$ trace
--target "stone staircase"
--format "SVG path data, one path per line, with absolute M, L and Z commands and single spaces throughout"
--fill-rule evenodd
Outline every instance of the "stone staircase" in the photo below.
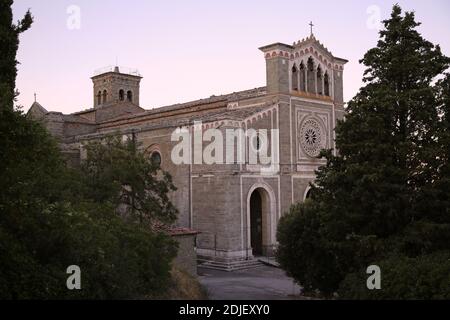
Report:
M 278 262 L 276 261 L 275 257 L 258 257 L 257 260 L 266 265 L 278 268 L 280 268 L 280 266 Z
M 257 259 L 251 259 L 249 260 L 227 261 L 228 262 L 216 261 L 199 261 L 198 267 L 207 269 L 211 269 L 232 272 L 230 271 L 235 271 L 249 269 L 259 267 L 265 265 Z

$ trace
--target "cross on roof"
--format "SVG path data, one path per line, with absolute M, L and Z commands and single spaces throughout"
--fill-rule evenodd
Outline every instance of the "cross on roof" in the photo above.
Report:
M 311 37 L 313 34 L 313 27 L 314 25 L 312 21 L 311 21 L 309 25 L 311 29 Z

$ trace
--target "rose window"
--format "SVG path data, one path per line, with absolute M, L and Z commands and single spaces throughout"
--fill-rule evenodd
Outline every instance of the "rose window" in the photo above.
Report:
M 321 128 L 319 124 L 316 120 L 312 119 L 308 119 L 303 122 L 301 127 L 300 134 L 300 143 L 302 148 L 307 155 L 311 157 L 317 157 L 322 149 L 324 148 L 324 139 Z

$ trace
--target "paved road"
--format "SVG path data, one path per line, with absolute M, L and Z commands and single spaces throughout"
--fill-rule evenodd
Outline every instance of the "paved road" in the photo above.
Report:
M 300 287 L 295 284 L 291 278 L 287 277 L 281 269 L 269 266 L 263 266 L 259 267 L 240 271 L 229 272 L 200 268 L 198 269 L 199 279 L 206 289 L 211 300 L 286 300 L 299 299 Z

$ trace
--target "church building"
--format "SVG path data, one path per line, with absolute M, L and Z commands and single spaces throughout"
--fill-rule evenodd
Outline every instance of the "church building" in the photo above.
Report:
M 320 150 L 326 148 L 335 149 L 335 124 L 344 117 L 343 84 L 344 65 L 349 61 L 335 56 L 312 35 L 292 44 L 275 43 L 259 48 L 266 63 L 266 86 L 148 110 L 140 105 L 140 85 L 141 75 L 136 71 L 113 67 L 97 72 L 92 78 L 93 85 L 92 109 L 69 114 L 47 110 L 35 101 L 27 115 L 44 122 L 51 133 L 58 139 L 63 152 L 74 165 L 79 164 L 86 155 L 83 146 L 90 141 L 100 139 L 106 135 L 119 133 L 125 138 L 133 136 L 152 160 L 160 164 L 161 168 L 171 174 L 177 190 L 171 194 L 171 199 L 179 211 L 177 226 L 197 231 L 196 250 L 198 262 L 226 268 L 232 265 L 249 263 L 259 256 L 271 256 L 277 244 L 276 233 L 278 220 L 295 203 L 304 201 L 308 197 L 309 183 L 315 179 L 314 171 L 326 162 L 318 157 Z M 267 163 L 250 161 L 247 151 L 243 161 L 226 161 L 210 163 L 192 161 L 193 153 L 187 155 L 191 161 L 184 163 L 173 162 L 173 150 L 181 142 L 173 140 L 174 132 L 205 133 L 211 129 L 217 129 L 226 137 L 227 131 L 241 129 L 245 132 L 252 129 L 258 132 L 264 129 L 269 133 L 269 142 L 278 141 L 267 148 L 269 155 L 277 155 L 267 171 Z M 244 150 L 261 150 L 260 138 L 245 137 Z M 212 142 L 204 138 L 202 147 L 206 148 Z M 229 142 L 225 141 L 223 145 L 224 159 Z M 278 137 L 273 139 L 274 131 Z

